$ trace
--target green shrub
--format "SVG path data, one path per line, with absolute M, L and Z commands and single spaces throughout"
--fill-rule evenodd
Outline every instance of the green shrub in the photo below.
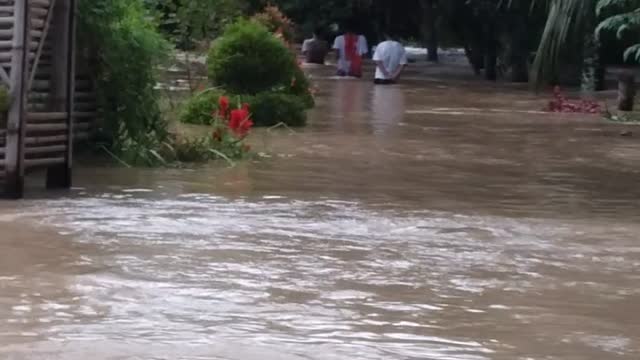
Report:
M 290 93 L 299 97 L 300 97 L 304 105 L 308 109 L 312 109 L 315 105 L 315 101 L 313 96 L 311 92 L 311 83 L 306 75 L 302 69 L 298 67 L 294 73 L 294 81 L 290 89 Z
M 250 109 L 255 126 L 272 126 L 282 122 L 290 126 L 303 126 L 306 122 L 306 110 L 308 106 L 305 98 L 286 93 L 278 92 L 264 92 L 257 95 L 251 95 L 229 96 L 232 108 L 237 108 L 240 103 L 249 103 Z M 215 119 L 211 114 L 218 111 L 219 98 L 224 95 L 218 90 L 210 89 L 195 95 L 185 103 L 180 113 L 179 120 L 183 123 L 202 125 L 214 125 Z
M 220 97 L 223 95 L 219 90 L 209 89 L 195 95 L 184 104 L 181 110 L 179 117 L 180 121 L 184 123 L 200 125 L 211 125 L 213 120 L 211 114 L 218 110 L 218 105 Z
M 170 52 L 168 45 L 145 10 L 144 0 L 79 0 L 78 39 L 81 46 L 89 54 L 91 70 L 95 80 L 98 104 L 104 120 L 101 135 L 106 147 L 117 153 L 130 153 L 129 149 L 135 148 L 135 144 L 148 144 L 149 134 L 153 134 L 158 142 L 162 142 L 168 135 L 166 122 L 162 119 L 159 104 L 159 95 L 155 89 L 157 81 L 156 67 Z
M 272 126 L 283 123 L 289 126 L 304 126 L 306 123 L 306 114 L 304 101 L 300 97 L 288 94 L 280 93 L 266 92 L 254 96 L 246 100 L 250 105 L 253 120 L 256 126 Z
M 263 26 L 253 22 L 242 20 L 227 28 L 223 36 L 214 42 L 208 58 L 209 76 L 213 83 L 222 87 L 232 93 L 241 94 L 255 94 L 276 88 L 290 85 L 296 68 L 296 59 L 284 43 L 275 37 Z

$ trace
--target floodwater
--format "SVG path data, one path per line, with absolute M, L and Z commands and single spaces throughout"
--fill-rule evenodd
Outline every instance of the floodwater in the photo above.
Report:
M 83 165 L 75 173 L 76 188 L 65 194 L 32 191 L 28 200 L 0 204 L 0 359 L 33 359 L 110 360 L 133 359 L 332 360 L 336 359 L 541 360 L 640 359 L 640 140 L 619 136 L 624 126 L 605 124 L 589 117 L 542 114 L 544 99 L 511 85 L 490 85 L 461 76 L 434 76 L 447 69 L 409 71 L 402 85 L 374 88 L 368 81 L 334 80 L 327 69 L 313 69 L 321 93 L 309 127 L 297 130 L 261 131 L 254 135 L 254 146 L 261 156 L 232 168 L 213 165 L 195 169 L 168 170 L 120 169 Z

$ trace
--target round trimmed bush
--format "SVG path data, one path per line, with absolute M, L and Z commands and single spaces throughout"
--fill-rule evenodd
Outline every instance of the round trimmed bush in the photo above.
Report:
M 250 106 L 252 118 L 256 126 L 273 126 L 282 123 L 292 127 L 303 126 L 306 124 L 306 107 L 303 100 L 299 97 L 291 94 L 267 92 L 254 96 L 247 100 Z
M 293 55 L 282 41 L 273 36 L 264 26 L 251 21 L 241 20 L 227 28 L 222 37 L 215 41 L 209 54 L 208 58 L 209 78 L 217 85 L 232 93 L 241 94 L 255 94 L 290 84 L 296 68 L 296 62 Z

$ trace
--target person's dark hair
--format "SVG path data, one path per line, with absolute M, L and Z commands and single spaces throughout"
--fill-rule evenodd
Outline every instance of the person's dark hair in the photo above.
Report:
M 319 27 L 315 27 L 313 31 L 313 35 L 314 35 L 319 38 L 321 38 L 323 36 L 324 32 L 323 28 Z
M 358 28 L 357 23 L 354 19 L 349 19 L 343 23 L 343 31 L 346 33 L 355 33 L 359 30 L 356 29 Z

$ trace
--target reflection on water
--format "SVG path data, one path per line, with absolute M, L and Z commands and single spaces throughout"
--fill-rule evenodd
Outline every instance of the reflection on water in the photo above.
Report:
M 640 355 L 640 288 L 640 246 L 637 241 L 640 191 L 635 185 L 640 143 L 615 136 L 621 128 L 578 118 L 562 119 L 523 111 L 540 109 L 540 101 L 523 91 L 463 83 L 416 82 L 377 88 L 364 81 L 323 80 L 320 72 L 321 97 L 310 126 L 293 134 L 265 135 L 269 156 L 227 170 L 214 166 L 188 170 L 78 169 L 76 190 L 50 198 L 0 204 L 0 358 L 19 359 L 475 359 L 638 359 Z M 431 109 L 475 109 L 476 115 L 432 114 Z M 509 113 L 482 110 L 510 108 L 523 112 Z

